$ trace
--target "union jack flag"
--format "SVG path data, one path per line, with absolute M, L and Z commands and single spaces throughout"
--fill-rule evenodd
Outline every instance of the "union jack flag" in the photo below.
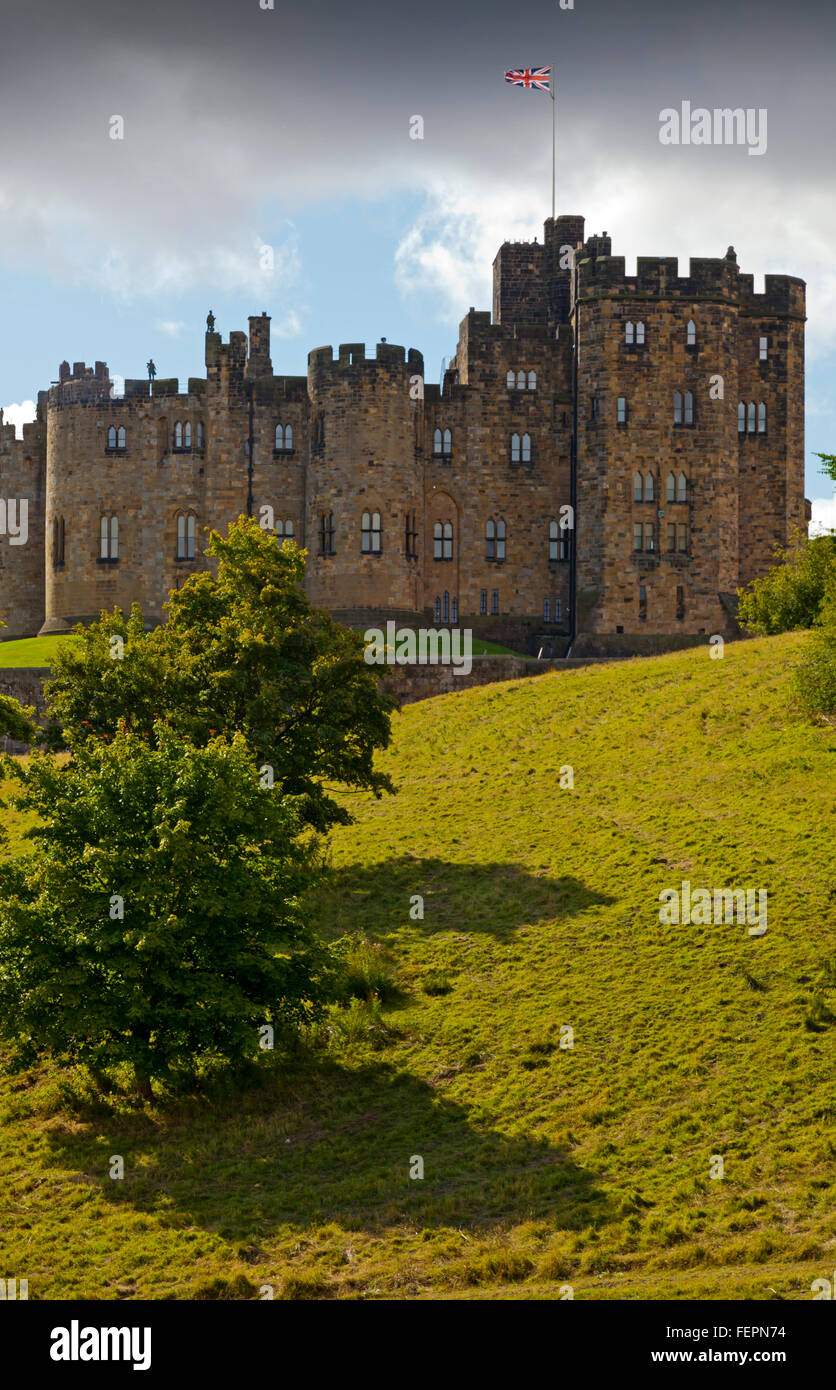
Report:
M 505 72 L 505 79 L 508 83 L 530 89 L 550 91 L 551 66 L 532 69 L 509 70 Z

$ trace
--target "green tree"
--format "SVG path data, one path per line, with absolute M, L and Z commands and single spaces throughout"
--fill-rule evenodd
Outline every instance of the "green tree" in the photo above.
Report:
M 836 483 L 836 455 L 824 453 L 816 453 L 816 455 L 822 462 L 823 466 L 820 471 L 824 473 Z
M 7 757 L 4 770 L 22 785 L 12 804 L 38 816 L 32 854 L 0 865 L 0 1035 L 13 1044 L 15 1063 L 25 1066 L 49 1053 L 104 1069 L 128 1061 L 146 1096 L 152 1079 L 197 1072 L 204 1058 L 234 1062 L 257 1055 L 261 1024 L 291 1029 L 318 1016 L 329 976 L 330 956 L 310 932 L 299 905 L 300 895 L 316 875 L 310 833 L 302 833 L 298 807 L 276 787 L 266 790 L 243 734 L 196 747 L 158 720 L 150 737 L 120 729 L 110 742 L 89 738 L 68 762 L 37 753 L 26 767 Z
M 759 635 L 771 635 L 786 631 L 812 627 L 818 619 L 829 583 L 836 577 L 836 536 L 829 534 L 809 538 L 798 532 L 788 549 L 778 552 L 778 563 L 764 576 L 739 591 L 739 621 L 744 628 Z
M 193 575 L 169 597 L 167 625 L 150 633 L 144 632 L 141 611 L 135 606 L 128 620 L 117 610 L 86 629 L 78 628 L 80 648 L 60 653 L 46 690 L 49 714 L 72 749 L 90 735 L 113 738 L 121 719 L 134 731 L 151 735 L 155 716 L 163 717 L 198 745 L 217 734 L 241 731 L 261 762 L 270 766 L 282 792 L 300 798 L 300 815 L 318 830 L 351 820 L 348 811 L 329 794 L 329 783 L 381 792 L 394 789 L 388 777 L 373 768 L 375 750 L 388 745 L 393 699 L 379 691 L 378 669 L 365 663 L 363 638 L 311 605 L 302 588 L 306 555 L 289 542 L 281 544 L 254 521 L 241 517 L 225 538 L 213 531 L 206 551 L 215 563 L 213 570 Z M 124 655 L 113 658 L 113 638 L 124 640 Z

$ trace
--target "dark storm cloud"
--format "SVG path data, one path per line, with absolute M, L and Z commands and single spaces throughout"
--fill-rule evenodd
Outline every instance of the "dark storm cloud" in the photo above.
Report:
M 625 252 L 721 254 L 728 239 L 748 240 L 758 256 L 802 254 L 810 264 L 832 254 L 833 196 L 820 185 L 836 136 L 830 96 L 836 20 L 832 3 L 689 4 L 580 0 L 568 12 L 555 0 L 533 3 L 307 3 L 264 11 L 256 0 L 152 0 L 139 4 L 80 3 L 6 3 L 0 57 L 0 113 L 4 136 L 0 170 L 0 256 L 34 264 L 64 280 L 96 284 L 115 294 L 179 288 L 201 281 L 239 287 L 260 282 L 259 246 L 266 238 L 275 249 L 277 285 L 292 285 L 301 250 L 281 219 L 332 195 L 425 192 L 426 210 L 401 246 L 397 270 L 406 288 L 422 282 L 455 299 L 498 236 L 532 234 L 549 209 L 549 96 L 513 90 L 501 80 L 506 66 L 556 63 L 558 78 L 560 204 L 609 226 Z M 757 160 L 739 148 L 667 149 L 659 144 L 659 111 L 687 99 L 695 105 L 768 108 L 768 154 Z M 114 113 L 125 117 L 125 140 L 108 139 L 108 120 Z M 424 117 L 425 140 L 408 140 L 408 117 Z

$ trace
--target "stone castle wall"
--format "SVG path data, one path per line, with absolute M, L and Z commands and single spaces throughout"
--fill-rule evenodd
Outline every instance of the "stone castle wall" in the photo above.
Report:
M 0 534 L 0 613 L 10 625 L 3 636 L 63 631 L 112 607 L 139 602 L 151 624 L 162 619 L 167 593 L 207 563 L 202 551 L 207 526 L 221 529 L 247 511 L 309 549 L 306 586 L 312 601 L 361 627 L 370 614 L 472 627 L 475 635 L 524 650 L 576 634 L 644 649 L 652 639 L 734 633 L 734 591 L 771 565 L 774 549 L 806 522 L 803 488 L 803 281 L 770 275 L 760 296 L 733 256 L 693 261 L 683 277 L 675 260 L 640 258 L 631 278 L 606 233 L 585 239 L 583 217 L 566 216 L 546 222 L 544 242 L 503 245 L 494 263 L 494 313 L 468 312 L 442 388 L 424 384 L 422 354 L 381 341 L 370 355 L 357 343 L 312 350 L 306 377 L 276 377 L 270 360 L 270 321 L 266 314 L 250 317 L 249 332 L 206 333 L 206 377 L 188 380 L 128 381 L 116 396 L 105 364 L 62 363 L 58 382 L 39 397 L 39 419 L 16 441 L 10 426 L 0 430 L 0 496 L 28 498 L 29 541 L 16 549 Z M 571 546 L 550 547 L 550 529 L 575 500 L 576 614 L 572 615 Z M 766 404 L 766 430 L 738 431 L 739 402 Z M 102 551 L 101 518 L 118 517 L 118 552 Z M 195 525 L 195 555 L 178 550 L 178 518 Z M 674 422 L 675 391 L 693 397 L 693 422 Z M 654 527 L 654 548 L 634 549 L 634 527 Z M 380 520 L 379 538 L 364 547 L 363 514 Z M 668 474 L 686 478 L 685 498 L 667 496 Z M 627 342 L 626 323 L 644 324 L 644 342 Z M 491 555 L 485 532 L 490 522 L 498 539 Z M 643 478 L 643 496 L 635 500 L 633 478 Z M 670 525 L 676 526 L 676 549 L 666 544 Z M 722 377 L 722 397 L 710 393 L 714 379 Z M 572 453 L 576 456 L 576 497 L 572 496 Z

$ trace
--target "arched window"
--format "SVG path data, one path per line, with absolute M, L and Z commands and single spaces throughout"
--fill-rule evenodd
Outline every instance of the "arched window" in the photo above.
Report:
M 754 402 L 750 402 L 748 406 L 748 432 L 751 433 L 755 432 L 756 426 L 756 406 Z
M 766 404 L 762 401 L 758 406 L 758 433 L 766 433 Z
M 531 441 L 529 433 L 524 433 L 522 437 L 522 463 L 530 462 L 531 458 Z
M 183 426 L 181 421 L 176 421 L 174 427 L 174 448 L 182 448 L 183 444 Z
M 458 621 L 458 600 L 457 596 L 453 596 L 451 600 L 451 621 L 453 625 L 456 625 Z
M 536 372 L 531 369 L 528 373 L 528 390 L 533 392 L 536 388 Z
M 511 463 L 517 463 L 520 461 L 520 438 L 519 434 L 515 433 L 511 435 Z
M 437 596 L 434 601 L 434 622 L 439 623 L 441 619 L 441 599 Z
M 745 403 L 741 402 L 738 406 L 738 433 L 744 433 L 746 429 L 746 408 Z
M 486 559 L 493 561 L 496 557 L 495 530 L 496 530 L 494 521 L 490 518 L 486 524 Z
M 434 432 L 433 454 L 437 456 L 442 454 L 442 431 L 437 428 Z
M 625 340 L 626 344 L 631 345 L 635 342 L 635 329 L 632 321 L 627 321 L 625 325 Z
M 513 390 L 515 386 L 515 381 L 516 379 L 514 370 L 509 370 L 506 379 L 506 386 L 508 390 Z
M 281 449 L 284 447 L 284 429 L 282 424 L 277 424 L 275 428 L 275 449 Z
M 117 447 L 124 450 L 126 443 L 126 431 L 124 426 L 120 426 L 117 431 Z
M 654 501 L 654 477 L 652 473 L 648 472 L 645 479 L 645 501 Z
M 115 515 L 110 517 L 102 516 L 100 522 L 100 559 L 108 561 L 118 561 L 118 519 Z
M 506 558 L 506 523 L 501 519 L 496 522 L 496 557 L 500 562 Z
M 192 430 L 191 423 L 187 421 L 184 425 L 184 429 L 183 440 L 185 448 L 191 448 L 192 436 Z
M 645 341 L 645 326 L 643 322 L 637 322 L 636 327 L 636 341 L 637 345 L 644 345 Z
M 448 522 L 443 523 L 437 522 L 434 526 L 434 560 L 452 560 L 453 530 L 452 523 Z
M 443 451 L 444 455 L 449 455 L 452 451 L 452 443 L 451 430 L 448 428 L 443 431 Z
M 673 473 L 669 473 L 667 477 L 666 494 L 666 498 L 668 502 L 674 502 L 676 498 L 676 481 Z
M 286 538 L 294 538 L 295 532 L 294 523 L 292 519 L 288 519 L 285 523 L 285 531 L 284 533 Z
M 381 517 L 379 512 L 363 512 L 361 522 L 361 549 L 363 553 L 380 553 L 381 547 Z
M 110 448 L 117 448 L 117 434 L 116 427 L 112 426 L 108 428 L 107 447 Z
M 524 370 L 520 370 L 517 374 L 517 389 L 524 391 L 526 388 L 526 374 Z
M 683 410 L 682 393 L 677 390 L 674 394 L 674 425 L 681 425 L 683 418 Z
M 691 347 L 696 345 L 696 325 L 693 320 L 689 320 L 686 331 L 686 342 L 687 346 Z
M 285 428 L 285 447 L 288 451 L 293 448 L 293 427 L 289 423 Z
M 687 480 L 686 475 L 682 472 L 680 472 L 678 480 L 677 502 L 685 502 L 687 499 Z
M 684 423 L 686 426 L 693 425 L 694 415 L 693 394 L 690 392 L 686 392 L 684 398 Z
M 638 471 L 634 475 L 634 502 L 641 502 L 643 499 L 643 483 L 642 476 Z
M 443 598 L 443 621 L 448 623 L 450 615 L 449 591 L 444 591 Z
M 181 560 L 186 559 L 190 560 L 195 558 L 195 546 L 196 524 L 195 517 L 190 514 L 179 514 L 177 518 L 177 540 L 176 559 Z
M 205 431 L 203 421 L 198 421 L 196 428 L 196 445 L 199 449 L 204 447 L 205 441 Z

